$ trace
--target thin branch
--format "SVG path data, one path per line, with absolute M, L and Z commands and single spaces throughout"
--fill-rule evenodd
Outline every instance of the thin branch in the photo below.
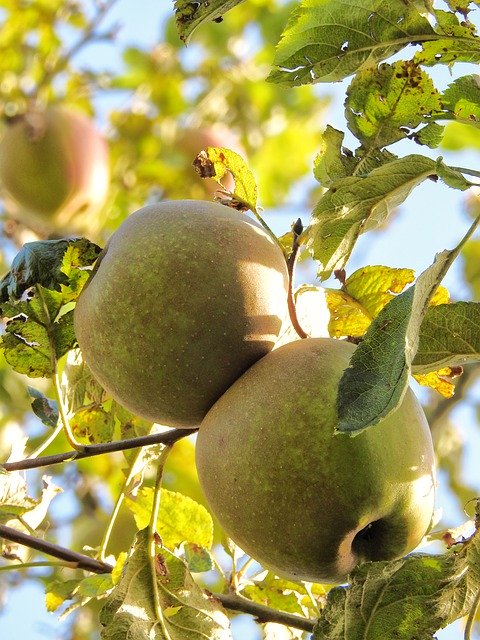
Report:
M 308 338 L 308 334 L 304 331 L 299 322 L 296 311 L 296 307 L 293 292 L 294 271 L 297 257 L 300 246 L 298 241 L 299 237 L 303 230 L 302 220 L 298 219 L 293 226 L 292 230 L 293 234 L 293 239 L 292 252 L 287 262 L 288 272 L 288 307 L 290 319 L 293 327 L 300 338 Z
M 306 631 L 310 633 L 313 632 L 315 622 L 307 618 L 274 609 L 249 600 L 242 596 L 234 594 L 220 594 L 214 593 L 213 596 L 219 600 L 225 608 L 253 615 L 259 623 L 273 622 Z
M 157 556 L 156 552 L 157 538 L 157 522 L 160 510 L 161 494 L 161 488 L 165 463 L 173 445 L 168 445 L 162 452 L 158 462 L 152 508 L 148 529 L 149 547 L 149 559 L 151 574 L 156 617 L 160 624 L 164 637 L 168 640 L 172 639 L 166 626 L 164 613 L 160 605 L 160 597 L 157 576 Z
M 110 573 L 113 569 L 112 565 L 94 559 L 90 557 L 33 536 L 29 535 L 10 527 L 0 524 L 0 537 L 15 543 L 23 545 L 72 564 L 74 568 L 82 569 L 96 573 Z
M 94 445 L 86 445 L 83 451 L 72 451 L 33 459 L 29 459 L 13 462 L 7 462 L 0 465 L 0 469 L 11 471 L 30 469 L 57 464 L 69 461 L 78 460 L 102 454 L 131 449 L 157 444 L 172 444 L 178 440 L 194 433 L 199 429 L 172 429 L 167 432 L 157 433 L 119 441 Z

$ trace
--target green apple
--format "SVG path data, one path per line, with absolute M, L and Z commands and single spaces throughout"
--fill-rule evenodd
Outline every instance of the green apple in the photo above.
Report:
M 392 559 L 405 555 L 418 545 L 431 523 L 434 501 L 434 455 L 429 427 L 421 407 L 410 388 L 399 408 L 383 421 L 354 437 L 333 433 L 337 425 L 336 402 L 338 383 L 355 347 L 349 343 L 328 338 L 311 338 L 284 345 L 264 357 L 235 382 L 213 407 L 202 422 L 197 438 L 196 459 L 200 482 L 212 510 L 227 533 L 241 548 L 264 566 L 285 577 L 315 582 L 342 582 L 359 561 Z
M 105 203 L 109 187 L 109 162 L 106 142 L 89 119 L 73 110 L 62 107 L 50 107 L 43 110 L 38 109 L 32 110 L 8 123 L 0 141 L 0 183 L 8 214 L 40 232 L 61 231 L 90 231 L 93 217 Z
M 288 276 L 285 258 L 279 246 L 261 226 L 246 215 L 214 202 L 186 200 L 164 202 L 144 207 L 129 217 L 112 236 L 97 263 L 93 276 L 79 297 L 74 314 L 76 336 L 86 362 L 99 382 L 120 403 L 139 416 L 168 426 L 187 427 L 198 425 L 212 405 L 245 370 L 273 348 L 288 312 L 287 301 Z

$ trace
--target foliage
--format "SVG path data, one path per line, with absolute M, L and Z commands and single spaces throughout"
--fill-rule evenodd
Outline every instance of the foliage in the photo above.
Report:
M 112 179 L 108 203 L 98 214 L 98 230 L 88 238 L 43 238 L 11 218 L 5 201 L 0 256 L 4 274 L 0 284 L 0 302 L 5 324 L 0 348 L 0 449 L 5 465 L 0 474 L 0 515 L 2 597 L 16 581 L 32 579 L 45 585 L 47 610 L 68 616 L 73 638 L 95 638 L 101 624 L 103 638 L 231 638 L 223 596 L 227 606 L 254 614 L 266 638 L 274 638 L 281 623 L 283 638 L 298 638 L 312 631 L 314 639 L 431 638 L 441 628 L 466 615 L 468 634 L 477 615 L 480 587 L 478 556 L 479 516 L 458 534 L 446 528 L 458 516 L 446 514 L 430 536 L 438 546 L 396 561 L 367 563 L 354 570 L 346 587 L 289 582 L 253 564 L 226 536 L 209 512 L 196 477 L 192 442 L 187 438 L 176 443 L 166 462 L 165 430 L 134 415 L 116 403 L 91 376 L 78 351 L 72 322 L 74 305 L 112 231 L 137 207 L 166 198 L 214 199 L 262 219 L 262 207 L 288 209 L 293 225 L 278 239 L 293 272 L 294 264 L 313 264 L 318 278 L 329 283 L 305 285 L 295 295 L 301 325 L 313 332 L 327 324 L 330 336 L 360 343 L 341 383 L 338 399 L 340 430 L 354 432 L 369 428 L 399 405 L 412 374 L 426 389 L 425 401 L 443 482 L 460 508 L 478 494 L 478 479 L 467 477 L 462 466 L 465 449 L 453 410 L 477 379 L 480 356 L 480 302 L 452 299 L 441 283 L 451 265 L 462 269 L 461 295 L 478 301 L 480 242 L 472 237 L 479 219 L 477 168 L 450 166 L 436 150 L 479 150 L 480 87 L 478 76 L 455 63 L 480 63 L 477 1 L 325 0 L 212 0 L 208 3 L 175 0 L 154 47 L 144 41 L 118 45 L 119 29 L 109 16 L 117 1 L 39 0 L 35 3 L 0 0 L 0 112 L 3 128 L 34 105 L 71 104 L 99 122 L 109 143 Z M 381 233 L 417 188 L 428 181 L 456 191 L 473 219 L 458 234 L 454 249 L 440 253 L 418 276 L 407 266 L 369 265 L 348 274 L 346 270 L 362 233 Z M 345 132 L 324 123 L 330 84 L 342 80 L 345 88 Z M 52 467 L 52 476 L 19 471 L 18 462 L 55 462 L 66 449 L 72 461 Z M 95 562 L 99 575 L 79 569 L 78 560 L 56 542 L 68 524 L 69 546 Z M 48 561 L 32 547 L 12 539 L 12 530 L 28 539 L 51 542 L 56 559 Z M 63 486 L 77 513 L 61 523 L 55 507 L 60 490 Z M 107 47 L 122 56 L 115 69 L 106 68 L 95 53 Z M 198 147 L 196 133 L 214 128 L 221 141 Z M 111 440 L 124 442 L 125 450 L 99 454 Z M 443 86 L 436 68 L 444 66 L 454 74 Z M 285 341 L 299 337 L 287 327 Z M 148 447 L 130 439 L 149 437 Z M 301 210 L 305 228 L 295 225 Z

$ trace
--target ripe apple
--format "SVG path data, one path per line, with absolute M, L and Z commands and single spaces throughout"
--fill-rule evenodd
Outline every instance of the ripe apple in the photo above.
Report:
M 246 215 L 214 202 L 186 200 L 164 202 L 144 207 L 129 217 L 112 236 L 97 262 L 94 274 L 80 296 L 75 309 L 75 328 L 78 342 L 86 362 L 99 382 L 120 403 L 139 416 L 168 426 L 187 427 L 199 424 L 214 402 L 247 368 L 273 348 L 287 314 L 287 267 L 282 251 L 261 226 Z
M 355 437 L 333 433 L 337 424 L 336 401 L 338 383 L 355 347 L 349 343 L 328 338 L 311 338 L 289 343 L 270 353 L 254 365 L 228 389 L 205 417 L 197 436 L 196 459 L 200 482 L 212 510 L 227 533 L 242 549 L 269 569 L 290 579 L 318 582 L 342 582 L 357 563 L 368 560 L 387 560 L 405 555 L 418 545 L 431 522 L 434 500 L 434 455 L 429 427 L 421 407 L 410 389 L 400 407 L 390 416 Z
M 43 234 L 55 230 L 63 232 L 78 231 L 89 231 L 92 216 L 96 215 L 105 202 L 109 186 L 109 162 L 106 142 L 89 119 L 73 110 L 62 107 L 51 107 L 41 110 L 36 108 L 11 121 L 6 127 L 0 143 L 0 182 L 7 210 L 10 215 Z

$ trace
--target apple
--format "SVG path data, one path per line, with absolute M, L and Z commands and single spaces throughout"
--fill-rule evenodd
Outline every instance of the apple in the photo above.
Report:
M 245 370 L 273 348 L 288 312 L 287 301 L 288 276 L 285 258 L 279 246 L 261 226 L 246 215 L 214 202 L 185 200 L 163 202 L 145 207 L 128 217 L 111 238 L 96 264 L 93 275 L 79 297 L 74 314 L 76 336 L 85 361 L 101 385 L 121 404 L 137 415 L 167 426 L 188 427 L 198 425 L 212 405 Z
M 8 123 L 0 141 L 0 183 L 7 212 L 13 217 L 40 233 L 82 231 L 89 231 L 93 218 L 105 203 L 109 187 L 109 162 L 106 142 L 89 119 L 74 110 L 56 106 L 43 109 L 34 109 Z
M 265 356 L 236 381 L 211 409 L 200 426 L 196 446 L 196 462 L 200 482 L 212 511 L 229 536 L 247 553 L 277 574 L 291 579 L 325 583 L 342 582 L 360 561 L 393 559 L 405 555 L 418 545 L 431 523 L 434 501 L 434 455 L 429 427 L 420 405 L 410 388 L 398 409 L 384 420 L 354 437 L 333 433 L 337 425 L 336 398 L 339 381 L 355 348 L 351 343 L 327 338 L 310 338 L 286 344 Z

